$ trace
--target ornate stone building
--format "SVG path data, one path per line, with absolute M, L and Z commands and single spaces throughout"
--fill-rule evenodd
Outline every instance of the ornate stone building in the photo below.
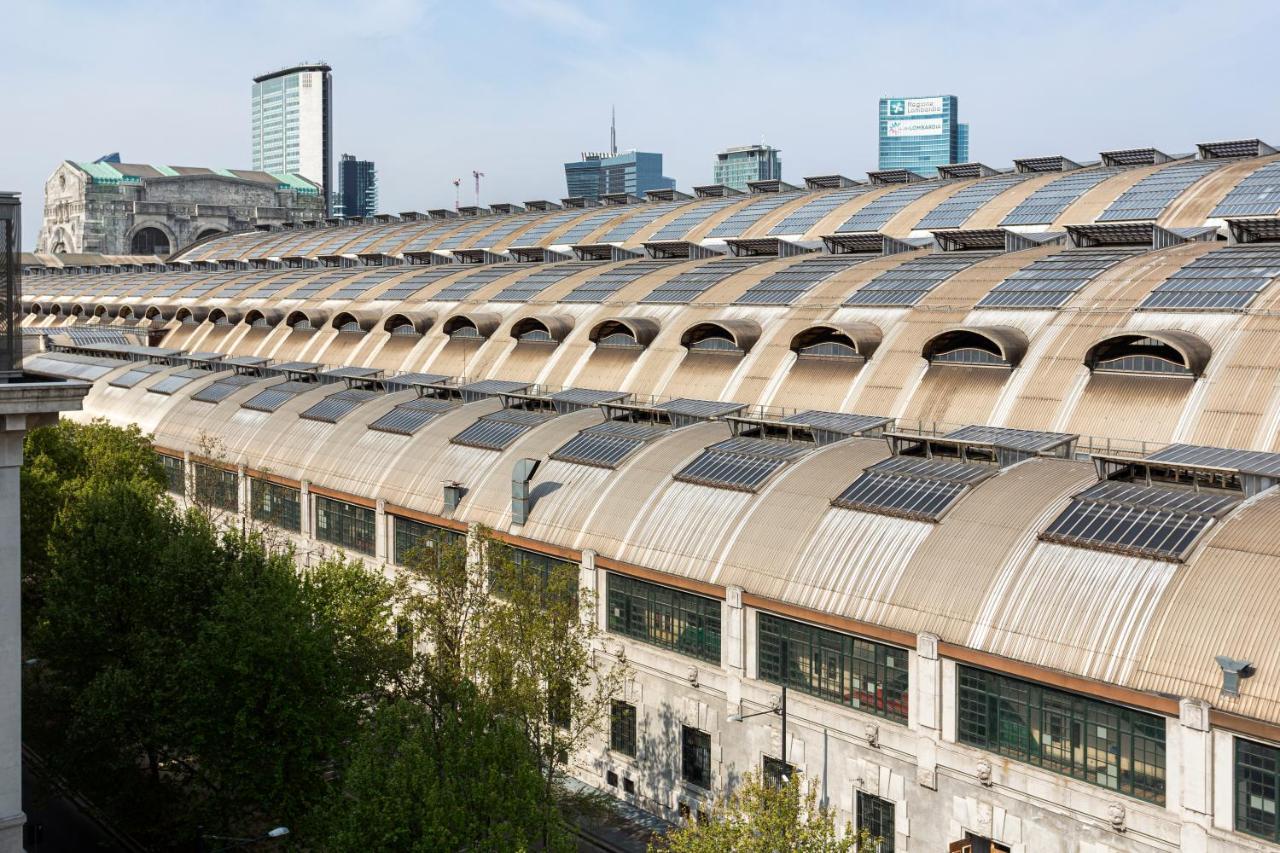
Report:
M 102 162 L 62 162 L 46 182 L 43 224 L 37 242 L 38 252 L 165 255 L 217 233 L 325 218 L 323 195 L 318 185 L 296 175 L 252 171 Z

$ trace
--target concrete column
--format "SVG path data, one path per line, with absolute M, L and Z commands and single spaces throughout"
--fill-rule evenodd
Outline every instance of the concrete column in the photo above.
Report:
M 19 688 L 22 675 L 21 633 L 20 516 L 19 472 L 22 460 L 22 445 L 26 418 L 19 416 L 0 417 L 0 853 L 19 853 L 22 849 L 22 826 L 25 820 L 21 807 L 21 692 Z
M 312 539 L 313 517 L 309 487 L 309 481 L 303 479 L 300 483 L 299 503 L 300 507 L 300 534 L 305 539 Z
M 743 603 L 743 589 L 737 586 L 729 586 L 726 590 L 726 596 L 722 609 L 722 665 L 732 673 L 740 678 L 744 674 L 746 651 L 745 623 Z
M 239 513 L 243 521 L 242 530 L 247 529 L 248 523 L 252 521 L 251 510 L 250 480 L 247 474 L 247 467 L 241 463 L 237 468 L 237 497 Z
M 594 605 L 591 611 L 583 612 L 582 617 L 586 625 L 592 620 L 600 629 L 604 630 L 607 604 L 604 598 L 603 585 L 599 583 L 600 578 L 596 565 L 596 551 L 587 549 L 582 552 L 579 568 L 579 587 L 582 592 L 590 595 Z
M 917 733 L 917 783 L 924 787 L 936 790 L 937 745 L 941 738 L 942 720 L 942 668 L 938 653 L 938 636 L 927 633 L 918 634 L 916 651 L 911 654 L 911 689 L 909 707 L 909 724 Z
M 385 510 L 386 503 L 384 499 L 376 500 L 375 515 L 375 559 L 384 562 L 388 560 L 389 548 L 389 518 Z

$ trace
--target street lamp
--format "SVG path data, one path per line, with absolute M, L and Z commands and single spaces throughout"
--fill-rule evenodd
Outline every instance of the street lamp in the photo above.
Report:
M 784 637 L 781 641 L 781 696 L 779 704 L 775 707 L 745 715 L 741 713 L 732 714 L 727 717 L 728 722 L 741 722 L 747 719 L 767 714 L 779 714 L 781 718 L 781 759 L 783 766 L 783 780 L 786 781 L 788 764 L 787 759 L 787 689 L 789 669 L 788 641 Z
M 206 841 L 225 842 L 230 842 L 224 846 L 212 849 L 208 853 L 217 853 L 244 848 L 272 839 L 283 837 L 290 834 L 290 830 L 284 826 L 278 826 L 257 837 L 246 838 L 228 837 L 213 835 L 205 835 L 202 830 L 199 832 L 198 849 L 204 853 L 207 849 Z

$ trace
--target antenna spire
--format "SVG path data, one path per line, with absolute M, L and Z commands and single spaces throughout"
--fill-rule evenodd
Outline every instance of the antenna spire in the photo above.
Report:
M 610 156 L 617 156 L 616 121 L 616 107 L 611 104 L 611 133 Z

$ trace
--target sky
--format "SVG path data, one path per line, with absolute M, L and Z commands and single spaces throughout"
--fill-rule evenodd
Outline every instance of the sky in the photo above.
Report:
M 333 67 L 335 157 L 345 152 L 376 161 L 383 213 L 452 206 L 454 178 L 464 177 L 463 204 L 475 202 L 470 172 L 482 170 L 481 204 L 564 196 L 563 163 L 584 151 L 608 149 L 610 106 L 616 106 L 619 148 L 662 152 L 666 171 L 682 189 L 711 182 L 713 155 L 723 147 L 764 141 L 781 149 L 784 181 L 833 172 L 859 178 L 875 166 L 878 97 L 955 93 L 971 134 L 970 158 L 1001 169 L 1015 157 L 1062 154 L 1080 161 L 1107 149 L 1153 146 L 1170 153 L 1194 151 L 1195 142 L 1256 137 L 1280 145 L 1280 111 L 1270 88 L 1280 5 L 1219 1 L 1046 2 L 994 0 L 889 2 L 576 0 L 305 0 L 0 0 L 0 17 L 9 36 L 0 57 L 0 114 L 19 122 L 0 136 L 0 189 L 23 192 L 25 246 L 35 244 L 46 179 L 63 159 L 90 160 L 118 150 L 126 162 L 250 168 L 250 78 L 304 60 L 325 60 Z

